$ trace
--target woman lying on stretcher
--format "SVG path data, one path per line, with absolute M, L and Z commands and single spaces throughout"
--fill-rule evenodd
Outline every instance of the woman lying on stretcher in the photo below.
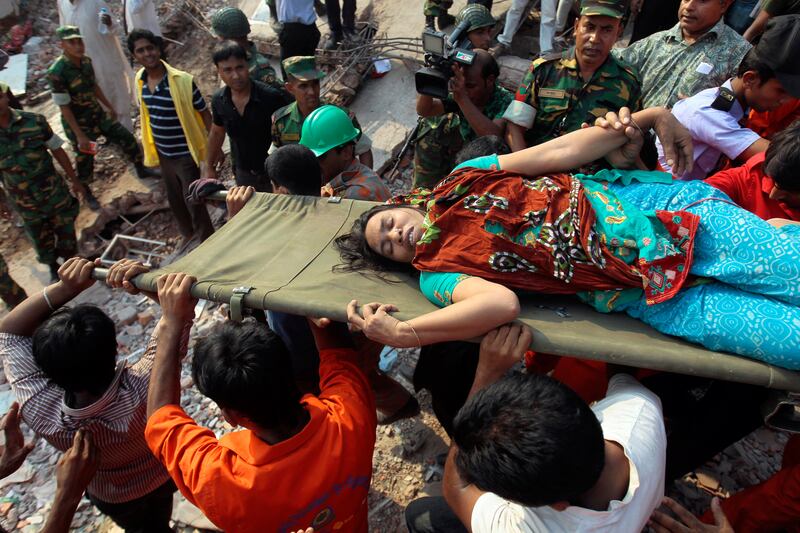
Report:
M 513 154 L 484 156 L 461 164 L 432 191 L 416 191 L 395 205 L 377 206 L 359 217 L 350 233 L 336 240 L 346 270 L 406 270 L 412 267 L 420 272 L 420 288 L 429 300 L 444 308 L 402 323 L 389 315 L 396 307 L 374 302 L 363 307 L 363 318 L 357 313 L 355 300 L 348 307 L 349 321 L 373 340 L 400 347 L 471 338 L 517 318 L 520 310 L 517 295 L 510 289 L 553 294 L 574 294 L 600 312 L 625 312 L 664 333 L 704 345 L 707 349 L 731 352 L 790 369 L 800 369 L 800 231 L 796 225 L 778 229 L 730 202 L 725 194 L 701 182 L 673 181 L 668 173 L 634 170 L 604 170 L 594 175 L 558 173 L 605 157 L 613 167 L 630 167 L 641 145 L 641 130 L 628 126 L 621 131 L 592 127 Z M 635 123 L 647 129 L 672 120 L 665 109 L 648 109 L 634 114 Z M 691 160 L 691 149 L 685 141 L 682 152 L 672 152 L 677 168 Z

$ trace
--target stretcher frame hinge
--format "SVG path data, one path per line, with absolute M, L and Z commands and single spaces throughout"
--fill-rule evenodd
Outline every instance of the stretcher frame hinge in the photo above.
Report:
M 233 289 L 229 305 L 229 319 L 238 322 L 242 322 L 244 318 L 244 309 L 243 300 L 248 293 L 254 289 L 250 286 L 240 286 Z

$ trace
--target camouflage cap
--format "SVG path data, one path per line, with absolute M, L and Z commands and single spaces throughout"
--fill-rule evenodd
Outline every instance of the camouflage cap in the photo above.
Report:
M 628 0 L 581 0 L 580 16 L 607 16 L 619 19 L 623 18 L 628 6 Z
M 469 25 L 466 31 L 469 32 L 485 27 L 490 27 L 495 25 L 496 21 L 489 10 L 484 6 L 480 4 L 468 4 L 459 12 L 456 18 L 456 25 L 459 25 L 463 21 L 468 21 Z
M 60 26 L 56 31 L 57 36 L 60 40 L 73 39 L 82 39 L 79 28 L 76 26 Z
M 246 38 L 250 31 L 250 26 L 246 15 L 240 9 L 232 7 L 224 7 L 213 14 L 211 21 L 212 30 L 216 36 L 226 39 Z
M 316 65 L 314 56 L 294 56 L 286 59 L 281 63 L 286 74 L 302 81 L 310 81 L 320 79 L 324 77 L 325 73 L 318 69 Z

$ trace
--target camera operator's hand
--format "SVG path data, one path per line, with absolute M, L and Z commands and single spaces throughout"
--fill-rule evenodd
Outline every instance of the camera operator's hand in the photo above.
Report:
M 464 101 L 470 99 L 466 89 L 466 81 L 463 67 L 457 64 L 452 67 L 454 74 L 450 81 L 450 89 L 453 94 L 453 97 L 456 103 L 460 105 Z

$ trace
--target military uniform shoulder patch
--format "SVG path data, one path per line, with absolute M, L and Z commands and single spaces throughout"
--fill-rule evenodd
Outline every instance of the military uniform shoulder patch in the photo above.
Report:
M 292 110 L 293 102 L 287 105 L 280 108 L 274 112 L 272 118 L 273 122 L 275 122 L 290 114 Z

